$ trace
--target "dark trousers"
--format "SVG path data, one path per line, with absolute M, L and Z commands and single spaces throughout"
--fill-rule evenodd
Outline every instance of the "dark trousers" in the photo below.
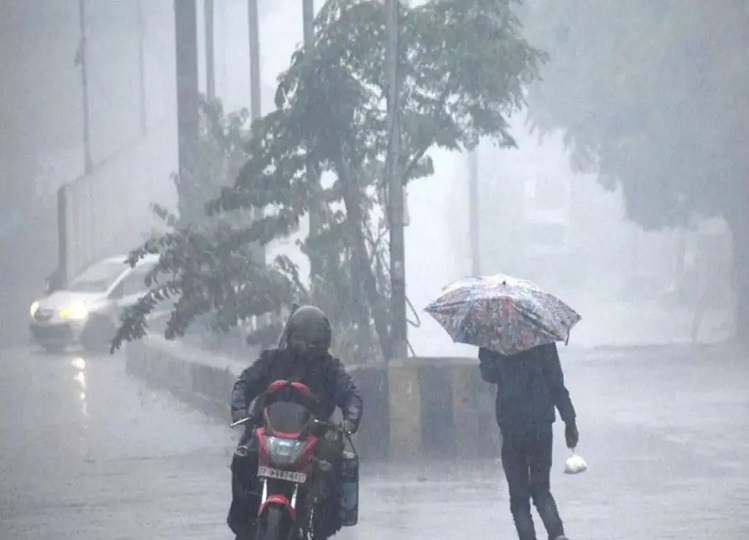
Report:
M 502 461 L 509 490 L 511 511 L 520 540 L 537 540 L 530 505 L 532 500 L 542 520 L 550 540 L 564 535 L 564 528 L 554 499 L 550 491 L 550 474 L 552 463 L 552 447 L 553 435 L 551 423 L 532 428 L 502 427 Z
M 231 474 L 232 500 L 226 522 L 238 540 L 249 540 L 254 536 L 255 522 L 259 506 L 260 496 L 260 483 L 257 478 L 257 445 L 255 439 L 251 437 L 251 431 L 247 430 L 241 439 L 233 456 L 231 464 Z M 239 450 L 246 445 L 246 449 Z

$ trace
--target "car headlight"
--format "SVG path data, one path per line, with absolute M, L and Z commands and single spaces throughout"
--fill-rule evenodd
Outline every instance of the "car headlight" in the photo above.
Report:
M 295 440 L 280 438 L 272 436 L 266 436 L 266 440 L 270 459 L 272 463 L 278 466 L 291 466 L 300 456 L 304 448 L 304 441 Z
M 30 309 L 30 316 L 33 318 L 35 314 L 39 307 L 39 302 L 37 301 L 35 301 L 31 304 Z
M 78 320 L 82 320 L 88 317 L 89 311 L 86 305 L 82 302 L 73 302 L 68 308 L 64 308 L 60 310 L 59 315 L 60 319 Z

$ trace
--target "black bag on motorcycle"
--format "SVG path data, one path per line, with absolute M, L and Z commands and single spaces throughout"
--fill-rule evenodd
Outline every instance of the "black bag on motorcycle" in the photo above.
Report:
M 339 517 L 339 522 L 342 527 L 350 527 L 355 526 L 358 522 L 359 468 L 358 456 L 353 451 L 343 450 L 339 475 L 339 491 L 338 495 Z

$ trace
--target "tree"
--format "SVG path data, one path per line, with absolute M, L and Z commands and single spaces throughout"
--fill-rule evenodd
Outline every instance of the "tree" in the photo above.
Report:
M 249 135 L 249 112 L 245 109 L 226 114 L 220 99 L 201 97 L 199 103 L 199 133 L 196 155 L 201 157 L 195 160 L 195 167 L 183 175 L 173 174 L 172 179 L 176 186 L 180 204 L 176 214 L 157 204 L 152 205 L 154 212 L 170 231 L 181 228 L 190 228 L 193 232 L 217 225 L 217 220 L 208 216 L 205 211 L 205 204 L 215 197 L 221 188 L 232 185 L 246 159 L 245 145 Z M 236 213 L 228 220 L 222 215 L 223 220 L 235 224 L 247 223 L 250 216 L 246 213 Z M 197 320 L 198 331 L 205 330 L 206 323 L 211 326 L 210 316 L 199 316 Z M 222 340 L 218 342 L 230 349 L 239 344 Z M 160 231 L 152 231 L 151 236 L 157 242 Z
M 524 15 L 528 36 L 549 52 L 551 59 L 543 73 L 543 83 L 531 85 L 528 99 L 534 124 L 543 131 L 563 128 L 577 165 L 597 169 L 605 186 L 622 186 L 629 217 L 647 229 L 685 225 L 693 216 L 723 216 L 732 227 L 741 307 L 737 318 L 740 336 L 749 336 L 743 329 L 749 329 L 749 243 L 749 216 L 746 212 L 749 156 L 745 149 L 746 131 L 749 121 L 749 79 L 745 67 L 749 61 L 749 8 L 742 2 L 685 0 L 633 0 L 625 2 L 599 2 L 592 0 L 535 0 Z
M 384 5 L 377 0 L 329 0 L 317 15 L 314 43 L 294 53 L 289 69 L 281 75 L 275 101 L 276 110 L 253 123 L 246 149 L 247 159 L 232 187 L 226 188 L 206 208 L 219 222 L 210 230 L 181 229 L 149 243 L 130 255 L 133 263 L 146 252 L 163 254 L 154 274 L 155 286 L 125 317 L 112 346 L 116 348 L 124 340 L 137 339 L 145 334 L 145 316 L 168 295 L 179 294 L 167 331 L 167 337 L 179 336 L 198 313 L 215 312 L 217 327 L 227 328 L 246 317 L 271 312 L 296 299 L 319 301 L 344 310 L 346 317 L 338 322 L 354 327 L 360 337 L 375 336 L 379 357 L 389 357 L 391 349 L 387 312 L 386 247 L 381 240 L 383 197 L 388 196 L 382 177 L 388 143 Z M 537 63 L 544 57 L 520 36 L 518 22 L 510 7 L 510 1 L 480 0 L 471 3 L 443 0 L 433 0 L 413 9 L 402 5 L 401 82 L 403 183 L 431 175 L 433 168 L 428 152 L 435 147 L 458 150 L 475 146 L 481 137 L 490 137 L 503 147 L 515 145 L 508 129 L 508 116 L 523 105 L 523 85 L 535 79 Z M 314 197 L 322 197 L 326 210 L 321 231 L 307 239 L 301 248 L 325 252 L 322 276 L 307 291 L 290 261 L 282 257 L 266 268 L 254 262 L 246 247 L 252 242 L 266 244 L 295 230 Z M 265 217 L 247 226 L 225 222 L 233 212 L 254 207 L 265 209 Z M 308 176 L 324 180 L 323 194 L 317 195 Z
M 249 134 L 249 113 L 246 109 L 226 114 L 220 100 L 201 97 L 199 104 L 199 126 L 197 150 L 198 159 L 194 160 L 195 164 L 189 173 L 182 176 L 175 174 L 171 177 L 176 185 L 179 196 L 179 213 L 175 225 L 185 227 L 206 221 L 205 204 L 212 199 L 221 188 L 232 185 L 247 156 L 244 148 Z

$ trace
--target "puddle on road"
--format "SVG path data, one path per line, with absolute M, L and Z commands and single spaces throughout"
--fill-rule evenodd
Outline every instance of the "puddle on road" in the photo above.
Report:
M 79 390 L 78 397 L 81 403 L 81 413 L 85 420 L 89 418 L 87 398 L 87 390 L 86 375 L 85 371 L 86 367 L 86 362 L 83 358 L 75 357 L 70 361 L 70 365 L 78 372 L 73 376 L 73 380 L 76 384 Z

